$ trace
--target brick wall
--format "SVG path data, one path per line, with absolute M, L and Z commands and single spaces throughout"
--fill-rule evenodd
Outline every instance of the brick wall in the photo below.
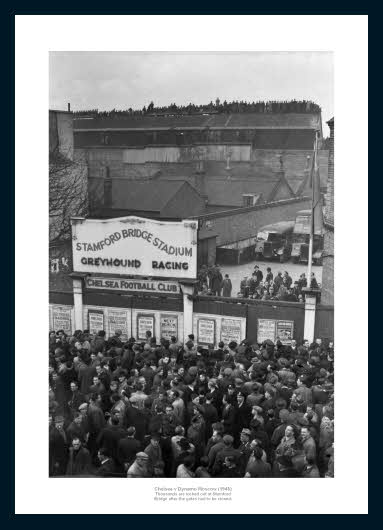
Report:
M 310 208 L 310 199 L 296 199 L 267 205 L 267 207 L 262 206 L 237 210 L 230 212 L 221 212 L 208 216 L 209 225 L 212 231 L 218 234 L 217 241 L 217 246 L 228 244 L 245 238 L 255 237 L 259 229 L 264 226 L 276 222 L 290 220 L 294 221 L 297 211 Z
M 326 305 L 334 305 L 334 231 L 327 229 L 324 236 L 324 253 L 323 260 L 322 283 L 322 289 L 321 302 Z

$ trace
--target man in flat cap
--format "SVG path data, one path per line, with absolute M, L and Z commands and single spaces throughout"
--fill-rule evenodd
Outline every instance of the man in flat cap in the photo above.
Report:
M 136 458 L 133 464 L 129 468 L 127 474 L 127 478 L 147 478 L 152 477 L 152 473 L 150 472 L 149 465 L 149 456 L 143 452 L 139 452 L 136 454 Z

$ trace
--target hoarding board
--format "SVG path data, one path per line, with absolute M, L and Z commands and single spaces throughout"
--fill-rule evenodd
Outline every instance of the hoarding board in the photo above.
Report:
M 88 325 L 90 333 L 96 336 L 98 332 L 104 330 L 104 314 L 102 310 L 88 310 Z
M 258 319 L 257 343 L 261 344 L 268 339 L 275 343 L 279 339 L 283 345 L 290 345 L 294 335 L 294 322 L 292 321 L 277 320 L 265 319 Z
M 197 324 L 197 340 L 198 344 L 205 345 L 215 345 L 215 334 L 216 324 L 215 320 L 211 319 L 205 319 L 199 318 Z
M 60 306 L 52 306 L 52 320 L 53 330 L 56 331 L 63 330 L 67 334 L 72 334 L 71 308 Z
M 221 323 L 221 331 L 220 340 L 227 345 L 232 341 L 236 341 L 239 345 L 241 341 L 241 321 L 237 319 L 222 318 Z
M 282 344 L 286 345 L 290 345 L 293 338 L 294 326 L 294 322 L 292 321 L 283 321 L 279 320 L 277 321 L 276 330 L 276 339 L 281 341 Z
M 120 338 L 123 341 L 127 341 L 129 337 L 129 333 L 128 312 L 122 309 L 108 309 L 108 318 L 107 316 L 108 324 L 109 336 L 113 336 L 118 329 L 122 334 Z
M 269 319 L 258 319 L 257 340 L 258 343 L 261 344 L 266 340 L 270 340 L 275 343 L 275 331 L 276 333 L 275 325 L 276 321 Z
M 160 334 L 161 338 L 164 338 L 168 340 L 174 335 L 178 340 L 178 315 L 168 315 L 162 314 L 160 317 Z
M 73 268 L 75 272 L 99 273 L 153 277 L 195 279 L 197 272 L 197 221 L 165 222 L 132 216 L 103 220 L 72 218 L 72 234 Z
M 154 315 L 142 314 L 137 314 L 137 338 L 140 340 L 146 340 L 146 332 L 150 330 L 152 338 L 156 334 L 154 333 L 155 325 L 155 320 Z

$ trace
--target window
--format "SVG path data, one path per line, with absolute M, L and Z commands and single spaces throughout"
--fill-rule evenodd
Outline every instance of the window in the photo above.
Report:
M 252 194 L 244 194 L 243 197 L 243 206 L 246 207 L 250 207 L 255 205 L 256 201 L 256 196 Z

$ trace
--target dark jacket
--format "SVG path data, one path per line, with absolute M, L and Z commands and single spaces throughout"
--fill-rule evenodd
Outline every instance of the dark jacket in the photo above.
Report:
M 98 447 L 102 447 L 106 449 L 108 453 L 113 459 L 117 460 L 118 456 L 118 449 L 119 441 L 126 436 L 126 431 L 122 427 L 113 425 L 109 425 L 100 432 L 97 441 Z
M 232 283 L 230 279 L 224 279 L 223 282 L 223 293 L 222 293 L 224 297 L 231 297 L 232 289 Z
M 237 464 L 239 464 L 241 460 L 242 455 L 240 451 L 230 446 L 230 447 L 225 446 L 222 450 L 217 453 L 213 467 L 212 472 L 213 476 L 219 476 L 223 468 L 223 464 L 226 457 L 230 456 L 234 458 Z
M 64 475 L 65 473 L 68 460 L 68 446 L 62 435 L 60 433 L 53 425 L 49 432 L 49 472 L 50 476 L 55 475 Z
M 271 476 L 271 467 L 269 463 L 265 463 L 260 459 L 256 459 L 247 466 L 246 472 L 250 474 L 252 478 L 266 478 Z
M 251 412 L 251 408 L 245 403 L 244 402 L 241 406 L 236 408 L 236 431 L 239 432 L 244 428 L 249 428 L 249 425 L 252 417 Z
M 141 443 L 137 439 L 129 437 L 124 438 L 119 440 L 118 447 L 118 460 L 121 465 L 127 463 L 130 465 L 135 461 L 136 455 L 141 449 Z
M 136 439 L 143 443 L 147 428 L 149 418 L 148 417 L 143 410 L 140 410 L 133 407 L 127 407 L 125 411 L 124 420 L 124 427 L 134 426 L 136 429 Z
M 82 447 L 76 452 L 74 450 L 72 446 L 69 451 L 69 458 L 66 475 L 72 476 L 81 475 L 89 475 L 91 472 L 91 459 L 89 451 L 86 448 Z
M 112 458 L 108 458 L 104 463 L 102 463 L 100 467 L 96 470 L 95 475 L 99 477 L 115 477 L 116 475 L 116 467 L 114 462 Z
M 234 431 L 236 420 L 236 411 L 233 405 L 227 405 L 223 408 L 222 413 L 222 417 L 224 429 L 224 432 L 230 434 Z

